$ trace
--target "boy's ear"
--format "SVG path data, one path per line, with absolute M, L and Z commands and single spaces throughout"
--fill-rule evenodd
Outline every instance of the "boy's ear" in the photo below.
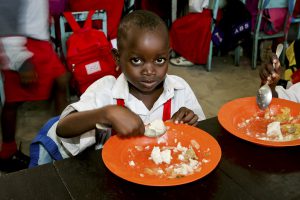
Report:
M 120 57 L 119 52 L 116 48 L 113 48 L 112 51 L 113 57 L 115 61 L 116 65 L 116 71 L 119 71 L 120 67 L 119 65 L 120 61 Z
M 115 48 L 113 48 L 112 51 L 113 56 L 115 61 L 118 66 L 119 64 L 120 58 L 119 51 Z

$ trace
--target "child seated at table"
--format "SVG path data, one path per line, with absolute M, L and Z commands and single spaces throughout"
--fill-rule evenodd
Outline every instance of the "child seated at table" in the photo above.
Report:
M 107 76 L 100 79 L 91 85 L 81 97 L 79 101 L 68 106 L 63 112 L 57 125 L 56 132 L 65 149 L 73 155 L 80 153 L 90 145 L 97 144 L 95 132 L 96 128 L 96 124 L 101 124 L 109 127 L 121 136 L 126 137 L 139 135 L 143 135 L 145 131 L 145 125 L 156 119 L 170 120 L 176 123 L 184 123 L 195 126 L 199 120 L 206 119 L 203 111 L 194 93 L 186 81 L 177 76 L 167 74 L 170 52 L 169 35 L 167 27 L 163 20 L 154 13 L 147 11 L 138 10 L 131 13 L 124 17 L 121 22 L 118 29 L 117 44 L 118 49 L 114 49 L 113 52 L 117 65 L 121 67 L 122 73 L 117 79 L 112 76 Z
M 289 100 L 300 103 L 300 82 L 295 83 L 286 89 L 282 86 L 277 85 L 278 81 L 279 81 L 281 76 L 282 70 L 280 62 L 276 54 L 273 54 L 271 58 L 271 62 L 266 64 L 261 68 L 259 73 L 261 80 L 261 85 L 264 85 L 268 80 L 268 83 L 272 91 L 272 96 L 280 98 Z M 274 62 L 275 67 L 274 69 L 273 64 Z

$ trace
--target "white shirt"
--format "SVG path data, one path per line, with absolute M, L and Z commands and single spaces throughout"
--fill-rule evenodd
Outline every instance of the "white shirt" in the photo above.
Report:
M 278 97 L 284 99 L 289 100 L 300 103 L 300 82 L 298 83 L 297 83 L 291 86 L 290 88 L 286 89 L 285 89 L 281 86 L 276 86 L 276 88 L 275 89 L 278 94 Z
M 204 120 L 205 116 L 201 107 L 197 100 L 197 99 L 192 90 L 186 81 L 179 77 L 174 75 L 167 75 L 164 82 L 164 91 L 149 111 L 145 104 L 129 93 L 128 83 L 123 73 L 116 79 L 112 76 L 107 76 L 100 79 L 93 83 L 80 98 L 80 100 L 68 106 L 62 113 L 61 118 L 63 118 L 71 112 L 75 110 L 80 112 L 99 108 L 107 105 L 116 104 L 116 99 L 124 99 L 125 103 L 125 106 L 140 116 L 144 123 L 147 124 L 158 118 L 162 120 L 163 112 L 163 104 L 172 97 L 171 106 L 171 117 L 175 113 L 182 107 L 187 107 L 199 116 L 199 120 Z M 79 153 L 89 146 L 95 144 L 95 130 L 93 130 L 74 138 L 60 138 L 66 149 L 73 155 L 75 155 Z

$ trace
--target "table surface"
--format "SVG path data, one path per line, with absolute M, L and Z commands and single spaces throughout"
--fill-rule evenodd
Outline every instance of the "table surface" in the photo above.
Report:
M 217 116 L 200 122 L 198 127 L 209 133 L 217 140 L 221 147 L 222 151 L 222 157 L 218 166 L 209 174 L 199 180 L 184 185 L 165 187 L 144 186 L 126 181 L 112 174 L 105 166 L 101 157 L 101 150 L 95 151 L 90 149 L 75 157 L 30 169 L 25 170 L 1 176 L 0 179 L 0 195 L 1 199 L 126 199 L 173 199 L 245 199 L 270 199 L 274 200 L 279 199 L 300 199 L 300 147 L 291 147 L 277 148 L 260 146 L 240 139 L 232 135 L 222 128 L 218 121 Z

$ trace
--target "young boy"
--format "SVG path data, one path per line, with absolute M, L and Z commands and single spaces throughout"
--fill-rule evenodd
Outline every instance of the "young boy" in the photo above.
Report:
M 81 97 L 79 101 L 68 106 L 62 114 L 57 126 L 56 133 L 60 138 L 64 147 L 74 156 L 89 146 L 96 143 L 96 139 L 95 134 L 96 124 L 102 124 L 112 128 L 117 133 L 121 136 L 132 136 L 145 134 L 145 125 L 156 119 L 171 120 L 177 123 L 185 123 L 191 125 L 196 125 L 198 120 L 205 119 L 203 111 L 190 87 L 182 78 L 172 75 L 167 75 L 169 57 L 170 53 L 169 35 L 167 27 L 161 18 L 149 11 L 134 11 L 123 18 L 119 26 L 117 39 L 118 43 L 118 50 L 114 49 L 113 52 L 118 66 L 121 67 L 123 73 L 116 79 L 112 76 L 106 76 L 92 84 Z
M 275 54 L 273 54 L 271 60 L 275 65 L 275 69 L 274 69 L 272 64 L 270 63 L 263 65 L 265 66 L 261 68 L 259 75 L 260 73 L 261 83 L 262 85 L 266 83 L 268 80 L 268 83 L 272 91 L 272 96 L 293 101 L 300 103 L 300 82 L 294 84 L 287 89 L 285 89 L 281 86 L 276 86 L 278 81 L 280 80 L 281 73 L 282 71 L 279 59 L 277 57 Z

